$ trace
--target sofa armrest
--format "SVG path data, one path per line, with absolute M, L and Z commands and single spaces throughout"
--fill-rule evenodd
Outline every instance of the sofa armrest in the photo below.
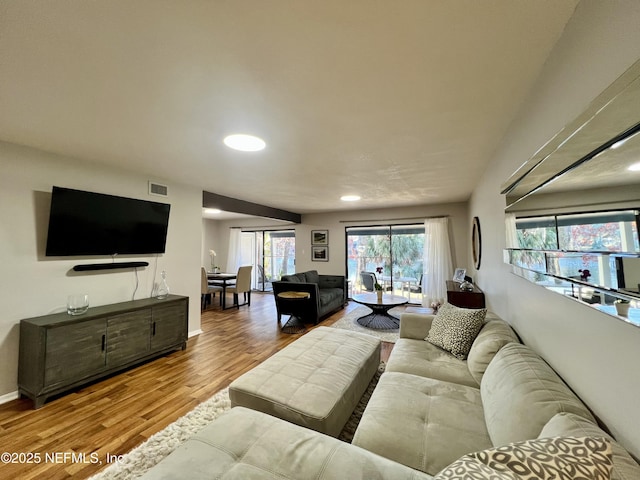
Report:
M 403 313 L 400 317 L 400 325 L 399 338 L 406 338 L 422 340 L 428 335 L 434 316 L 435 315 L 412 313 Z

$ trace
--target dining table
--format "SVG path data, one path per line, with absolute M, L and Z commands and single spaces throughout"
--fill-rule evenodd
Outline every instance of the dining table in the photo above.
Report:
M 222 293 L 222 309 L 225 310 L 226 308 L 226 287 L 234 284 L 231 282 L 237 279 L 237 273 L 211 272 L 207 272 L 207 278 L 209 283 L 215 285 L 221 286 L 223 290 Z

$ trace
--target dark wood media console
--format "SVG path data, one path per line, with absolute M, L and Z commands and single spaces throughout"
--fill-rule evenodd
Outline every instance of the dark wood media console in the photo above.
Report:
M 90 308 L 85 314 L 74 316 L 62 313 L 27 319 L 20 321 L 20 342 L 18 384 L 20 395 L 33 399 L 35 409 L 42 406 L 49 397 L 69 390 L 177 349 L 185 349 L 188 335 L 188 297 L 170 295 L 165 299 L 149 298 Z

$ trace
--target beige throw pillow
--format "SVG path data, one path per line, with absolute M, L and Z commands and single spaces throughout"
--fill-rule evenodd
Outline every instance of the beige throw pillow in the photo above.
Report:
M 542 438 L 514 443 L 466 455 L 442 470 L 434 479 L 439 480 L 488 479 L 497 480 L 501 479 L 510 480 L 610 480 L 612 465 L 612 455 L 611 444 L 606 438 L 596 437 L 555 437 L 553 438 Z
M 466 359 L 468 354 L 475 339 L 483 325 L 486 314 L 486 309 L 469 309 L 457 307 L 445 302 L 445 304 L 439 308 L 437 313 L 433 320 L 431 328 L 428 335 L 425 340 L 449 352 L 456 357 L 462 360 Z

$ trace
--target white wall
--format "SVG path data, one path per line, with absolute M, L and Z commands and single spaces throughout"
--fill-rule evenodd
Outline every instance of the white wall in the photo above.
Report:
M 135 288 L 136 278 L 132 269 L 70 274 L 73 265 L 83 263 L 104 263 L 112 261 L 110 257 L 52 259 L 44 256 L 51 192 L 53 185 L 167 203 L 171 204 L 169 227 L 165 254 L 157 256 L 126 256 L 126 260 L 141 260 L 150 262 L 150 267 L 138 269 L 139 285 L 135 299 L 149 297 L 155 282 L 159 281 L 161 271 L 165 269 L 171 293 L 190 296 L 189 332 L 197 332 L 200 327 L 199 269 L 201 245 L 201 216 L 202 190 L 173 183 L 169 180 L 143 176 L 7 143 L 0 142 L 0 261 L 2 277 L 0 291 L 0 398 L 10 396 L 17 391 L 17 369 L 19 338 L 19 323 L 22 319 L 66 310 L 66 296 L 73 293 L 88 293 L 91 305 L 95 306 L 131 300 Z M 165 198 L 148 195 L 148 180 L 158 181 L 169 186 L 169 196 Z
M 469 215 L 480 217 L 483 237 L 483 262 L 477 276 L 487 295 L 489 307 L 512 323 L 525 342 L 533 347 L 549 362 L 613 433 L 616 438 L 636 456 L 640 458 L 640 411 L 637 406 L 640 395 L 640 329 L 550 292 L 513 275 L 501 259 L 504 246 L 504 198 L 499 194 L 500 184 L 560 129 L 581 113 L 592 100 L 640 57 L 640 2 L 632 0 L 603 2 L 596 0 L 587 0 L 581 2 L 546 64 L 534 89 L 514 122 L 471 198 Z

